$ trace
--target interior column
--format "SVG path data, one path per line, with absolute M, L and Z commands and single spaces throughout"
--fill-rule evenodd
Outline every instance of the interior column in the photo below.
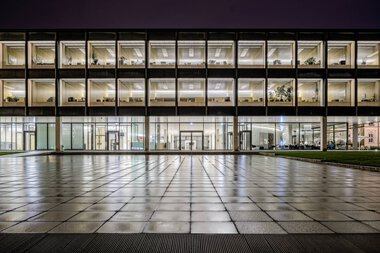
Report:
M 55 151 L 57 152 L 61 152 L 63 151 L 62 142 L 62 118 L 60 117 L 55 117 Z
M 323 151 L 327 151 L 327 116 L 323 116 L 321 117 L 320 128 L 320 150 Z
M 145 151 L 149 151 L 149 145 L 150 139 L 149 141 L 150 131 L 149 133 L 150 127 L 149 129 L 150 121 L 149 116 L 145 116 L 144 127 L 144 135 L 145 133 L 144 142 L 144 149 Z
M 352 127 L 353 131 L 352 139 L 353 147 L 354 150 L 358 150 L 359 146 L 358 145 L 358 124 L 356 123 L 354 123 Z
M 239 151 L 239 140 L 238 123 L 238 117 L 236 116 L 234 116 L 233 121 L 233 150 L 235 151 Z

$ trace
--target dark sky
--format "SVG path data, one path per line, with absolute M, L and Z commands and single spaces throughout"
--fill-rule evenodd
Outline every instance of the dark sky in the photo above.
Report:
M 348 28 L 380 28 L 380 0 L 260 0 L 153 0 L 149 1 L 139 0 L 46 0 L 1 0 L 0 29 L 27 28 L 142 28 Z

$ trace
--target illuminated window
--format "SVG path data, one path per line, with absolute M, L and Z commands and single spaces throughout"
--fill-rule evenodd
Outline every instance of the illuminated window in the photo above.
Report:
M 85 64 L 85 42 L 83 41 L 61 41 L 60 44 L 60 67 L 63 68 L 84 68 Z
M 31 79 L 33 80 L 29 80 L 29 106 L 34 107 L 56 106 L 55 105 L 55 80 L 53 79 Z
M 358 68 L 379 68 L 380 66 L 379 61 L 380 63 L 380 56 L 379 52 L 380 48 L 380 42 L 368 41 L 362 41 L 358 42 L 358 53 L 357 62 Z
M 222 79 L 214 78 L 209 78 L 208 81 L 208 106 L 234 106 L 234 79 L 230 78 L 220 78 Z
M 354 66 L 354 42 L 350 41 L 329 41 L 328 44 L 328 67 L 331 68 L 353 68 Z
M 0 80 L 0 94 L 2 94 L 2 98 L 0 102 L 0 105 L 12 107 L 25 106 L 25 80 L 17 80 L 7 79 L 5 80 Z
M 144 106 L 145 104 L 145 79 L 119 79 L 119 106 Z
M 175 106 L 175 79 L 162 79 L 156 78 L 158 79 L 150 79 L 149 82 L 149 106 Z
M 54 68 L 55 66 L 55 42 L 53 41 L 36 41 L 32 42 L 29 42 L 29 67 L 32 68 Z
M 25 66 L 25 43 L 23 42 L 12 42 L 8 41 L 10 42 L 0 42 L 0 47 L 2 54 L 2 59 L 0 63 L 0 68 L 24 68 Z
M 294 66 L 294 44 L 296 44 L 292 41 L 269 41 L 268 44 L 268 52 L 267 54 L 268 66 L 272 68 L 293 68 Z
M 198 68 L 205 67 L 205 41 L 178 41 L 178 67 L 181 68 Z
M 265 80 L 263 79 L 250 79 L 240 78 L 238 81 L 238 105 L 241 106 L 264 106 L 265 104 Z
M 89 68 L 114 68 L 115 66 L 115 42 L 113 41 L 89 41 L 88 44 L 88 62 Z
M 208 67 L 211 68 L 230 68 L 234 67 L 234 42 L 232 41 L 208 41 Z
M 178 105 L 181 106 L 204 106 L 205 104 L 205 79 L 191 79 L 182 78 L 178 79 Z
M 321 41 L 299 41 L 298 44 L 298 51 L 297 49 L 298 57 L 298 67 L 301 68 L 322 68 L 323 66 L 323 42 Z
M 121 68 L 141 68 L 145 67 L 145 42 L 143 41 L 119 41 L 118 44 L 118 67 Z
M 150 41 L 149 44 L 149 67 L 154 68 L 174 68 L 175 66 L 175 41 Z
M 263 41 L 239 41 L 238 44 L 238 64 L 239 68 L 264 68 L 265 66 L 265 42 Z
M 60 96 L 59 105 L 62 106 L 85 106 L 86 99 L 85 98 L 85 80 L 83 79 L 61 79 L 60 82 Z
M 89 106 L 114 106 L 116 105 L 115 100 L 115 80 L 113 79 L 90 79 L 88 82 L 88 96 Z
M 349 79 L 329 79 L 328 82 L 328 106 L 353 106 L 354 104 L 354 89 L 353 80 Z
M 294 79 L 268 79 L 268 105 L 271 106 L 294 106 Z

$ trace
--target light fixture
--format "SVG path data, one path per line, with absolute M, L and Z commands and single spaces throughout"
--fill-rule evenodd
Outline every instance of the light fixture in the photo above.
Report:
M 143 56 L 139 48 L 134 48 L 134 50 L 136 54 L 139 58 L 142 58 Z
M 244 48 L 241 53 L 240 57 L 245 57 L 246 56 L 248 52 L 248 48 Z
M 189 56 L 190 58 L 194 57 L 194 48 L 189 48 Z
M 220 57 L 221 52 L 221 48 L 217 48 L 215 54 L 216 59 L 217 58 Z
M 162 48 L 162 53 L 164 57 L 164 58 L 168 58 L 168 53 L 166 49 L 167 48 Z
M 112 57 L 115 57 L 115 53 L 113 49 L 107 48 L 106 49 Z

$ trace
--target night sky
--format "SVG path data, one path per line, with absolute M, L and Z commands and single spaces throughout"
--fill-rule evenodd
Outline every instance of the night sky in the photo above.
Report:
M 323 28 L 369 28 L 380 28 L 380 0 L 276 0 L 183 0 L 153 0 L 149 1 L 139 0 L 132 1 L 127 0 L 14 0 L 1 0 L 0 29 L 67 28 Z

